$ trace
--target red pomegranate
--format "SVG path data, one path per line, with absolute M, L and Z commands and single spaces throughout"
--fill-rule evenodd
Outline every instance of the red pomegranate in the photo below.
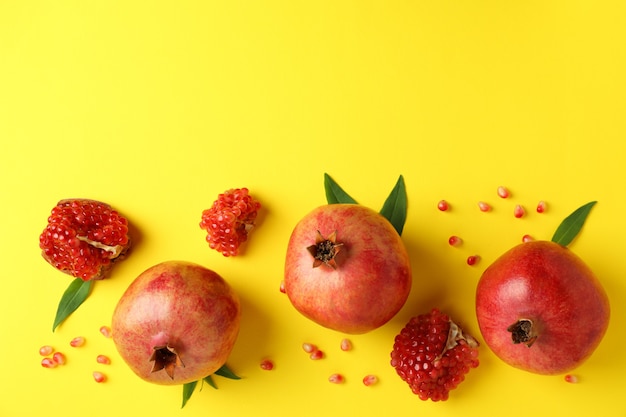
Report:
M 131 284 L 121 298 L 114 311 L 111 328 L 113 341 L 122 358 L 137 375 L 147 381 L 164 385 L 182 384 L 199 380 L 213 373 L 224 365 L 236 341 L 240 324 L 240 305 L 238 297 L 224 279 L 214 272 L 200 265 L 181 261 L 169 261 L 151 267 L 138 276 Z
M 404 305 L 411 289 L 411 271 L 409 257 L 400 236 L 388 220 L 373 210 L 357 204 L 330 204 L 316 208 L 301 219 L 292 232 L 288 245 L 284 275 L 285 291 L 294 307 L 305 316 L 324 327 L 350 334 L 366 333 L 381 326 L 390 320 Z
M 479 327 L 486 343 L 497 356 L 512 366 L 538 374 L 557 374 L 567 372 L 577 367 L 589 357 L 599 344 L 608 327 L 610 311 L 608 297 L 597 278 L 586 264 L 566 247 L 554 242 L 544 241 L 530 241 L 519 245 L 506 252 L 485 270 L 479 281 L 476 294 L 476 310 Z

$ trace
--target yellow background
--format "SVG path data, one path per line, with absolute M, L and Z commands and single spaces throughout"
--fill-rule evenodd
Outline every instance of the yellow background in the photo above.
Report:
M 57 406 L 64 416 L 171 415 L 205 416 L 370 415 L 472 416 L 624 415 L 626 268 L 624 257 L 625 215 L 626 4 L 622 1 L 239 1 L 0 1 L 0 135 L 2 308 L 0 355 L 3 359 L 0 416 L 48 415 Z M 388 364 L 393 337 L 410 317 L 438 305 L 480 339 L 474 312 L 474 288 L 483 268 L 527 233 L 547 240 L 565 215 L 590 200 L 598 200 L 581 236 L 570 247 L 596 271 L 611 298 L 613 318 L 604 340 L 591 359 L 576 371 L 580 384 L 566 384 L 561 377 L 536 376 L 506 366 L 482 344 L 481 363 L 445 403 L 421 402 Z M 411 256 L 415 282 L 409 301 L 392 322 L 369 334 L 351 337 L 355 350 L 340 352 L 341 334 L 320 327 L 299 316 L 279 289 L 287 240 L 295 222 L 311 209 L 325 203 L 322 173 L 327 172 L 362 204 L 378 209 L 400 174 L 404 174 L 409 198 L 409 213 L 403 237 Z M 109 322 L 116 301 L 135 276 L 153 264 L 170 259 L 184 259 L 205 265 L 221 273 L 242 297 L 244 312 L 240 337 L 228 363 L 243 380 L 216 379 L 219 391 L 206 386 L 180 411 L 181 388 L 150 385 L 132 375 L 98 327 Z M 38 237 L 55 202 L 73 196 L 107 201 L 129 218 L 138 231 L 133 252 L 106 281 L 97 282 L 88 300 L 53 334 L 50 329 L 58 301 L 71 279 L 50 267 L 39 255 Z M 200 215 L 223 190 L 245 186 L 264 204 L 263 214 L 241 257 L 227 259 L 209 249 L 198 226 Z M 68 365 L 52 370 L 41 368 L 38 347 L 48 343 L 67 354 Z M 316 343 L 328 354 L 324 361 L 310 361 L 299 346 L 305 341 Z M 348 381 L 339 387 L 325 380 L 333 372 L 342 372 Z M 88 338 L 83 349 L 70 349 L 68 341 L 79 334 Z M 367 373 L 379 375 L 380 384 L 367 388 L 360 380 Z M 509 187 L 514 196 L 504 201 L 495 195 L 499 184 Z M 437 211 L 435 203 L 445 197 L 454 207 L 448 214 Z M 514 204 L 524 204 L 529 214 L 518 221 L 512 214 Z M 106 384 L 95 384 L 91 371 L 102 370 L 110 377 Z M 463 246 L 451 249 L 446 242 L 451 233 L 463 237 Z M 276 362 L 273 372 L 261 371 L 258 365 L 267 356 Z M 480 199 L 492 203 L 494 211 L 482 214 L 475 206 Z M 94 362 L 97 354 L 109 354 L 113 362 L 108 368 Z M 539 200 L 547 200 L 549 211 L 539 216 L 533 209 Z M 464 263 L 470 254 L 479 254 L 482 262 L 471 268 Z

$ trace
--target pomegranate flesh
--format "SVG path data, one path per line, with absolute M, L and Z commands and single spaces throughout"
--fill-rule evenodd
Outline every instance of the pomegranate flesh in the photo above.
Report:
M 350 334 L 361 334 L 376 329 L 390 320 L 405 304 L 411 288 L 411 272 L 409 256 L 399 234 L 388 220 L 370 208 L 355 204 L 330 204 L 316 208 L 301 219 L 293 230 L 288 244 L 284 275 L 285 291 L 294 307 L 303 315 L 324 327 Z
M 577 367 L 589 357 L 599 344 L 608 327 L 610 312 L 607 294 L 596 277 L 587 265 L 566 247 L 550 241 L 529 241 L 516 246 L 505 253 L 486 269 L 479 280 L 476 296 L 476 310 L 479 327 L 486 344 L 503 361 L 515 367 L 534 373 L 551 375 L 565 373 Z
M 181 261 L 168 261 L 149 268 L 136 278 L 121 297 L 114 311 L 112 321 L 112 338 L 121 357 L 139 377 L 149 382 L 166 385 L 183 384 L 199 380 L 212 374 L 225 364 L 238 336 L 241 315 L 239 298 L 225 280 L 216 273 L 200 265 Z

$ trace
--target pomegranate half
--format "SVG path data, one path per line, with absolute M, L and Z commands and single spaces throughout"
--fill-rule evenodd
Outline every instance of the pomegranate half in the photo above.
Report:
M 544 241 L 531 241 L 517 245 L 502 255 L 484 271 L 478 283 L 476 295 L 476 310 L 479 327 L 487 345 L 503 361 L 517 368 L 540 374 L 556 374 L 568 372 L 583 363 L 598 346 L 608 327 L 610 312 L 607 294 L 594 274 L 583 261 L 566 247 L 554 242 Z
M 388 220 L 370 208 L 355 204 L 330 204 L 318 207 L 303 217 L 294 228 L 288 244 L 284 274 L 285 291 L 294 307 L 303 315 L 324 327 L 350 334 L 360 334 L 376 329 L 390 320 L 405 304 L 411 288 L 411 270 L 409 257 L 399 234 Z
M 238 336 L 241 315 L 239 298 L 226 281 L 216 273 L 200 265 L 182 261 L 167 261 L 149 268 L 136 278 L 121 297 L 114 311 L 112 321 L 112 338 L 121 357 L 139 377 L 149 382 L 166 385 L 183 384 L 199 380 L 213 373 L 225 364 Z

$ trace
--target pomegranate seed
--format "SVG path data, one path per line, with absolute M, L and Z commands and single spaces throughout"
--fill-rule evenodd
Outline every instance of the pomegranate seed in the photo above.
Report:
M 52 358 L 55 363 L 59 365 L 64 365 L 66 362 L 66 358 L 64 354 L 60 352 L 55 352 Z
M 438 202 L 437 206 L 440 211 L 447 211 L 450 207 L 447 201 L 443 200 L 442 200 Z
M 482 201 L 479 201 L 478 204 L 480 211 L 485 212 L 487 212 L 491 210 L 491 206 L 487 203 Z
M 344 382 L 345 380 L 343 376 L 340 374 L 336 373 L 329 376 L 329 382 L 336 384 L 340 384 Z
M 571 383 L 578 383 L 578 378 L 576 375 L 568 374 L 567 373 L 564 378 L 566 382 Z
M 527 234 L 522 237 L 522 242 L 529 242 L 534 240 L 534 239 L 531 235 Z
M 477 255 L 472 255 L 467 258 L 467 264 L 471 266 L 475 265 L 479 260 L 481 258 Z
M 57 367 L 58 364 L 52 359 L 50 358 L 43 358 L 41 362 L 42 367 L 51 369 Z
M 260 365 L 261 369 L 266 370 L 271 370 L 274 368 L 274 364 L 271 360 L 267 359 L 265 359 L 261 361 Z
M 516 218 L 520 218 L 524 216 L 525 215 L 525 211 L 523 207 L 519 204 L 515 206 L 514 211 L 514 215 Z
M 537 213 L 544 213 L 546 209 L 546 203 L 543 201 L 539 201 L 539 202 L 536 209 Z
M 281 293 L 286 293 L 285 287 L 285 283 L 283 279 L 280 283 L 280 285 L 279 289 Z
M 345 338 L 341 340 L 340 347 L 342 351 L 348 351 L 352 350 L 352 344 L 350 340 Z
M 373 375 L 369 374 L 371 375 L 366 375 L 363 379 L 363 384 L 366 386 L 370 386 L 375 384 L 379 381 L 378 380 L 377 376 Z
M 70 342 L 70 346 L 75 347 L 80 347 L 84 345 L 85 343 L 85 338 L 80 336 L 73 338 Z
M 102 372 L 94 371 L 93 373 L 93 377 L 96 383 L 101 383 L 106 381 L 106 376 Z
M 462 239 L 459 237 L 454 235 L 449 238 L 448 242 L 450 246 L 458 246 L 462 243 Z
M 499 186 L 497 190 L 497 193 L 499 197 L 503 198 L 507 198 L 511 195 L 510 194 L 507 188 L 503 186 Z
M 310 359 L 313 360 L 318 360 L 323 358 L 324 356 L 324 355 L 323 351 L 319 350 L 314 350 L 310 355 Z
M 309 343 L 303 343 L 302 347 L 305 352 L 308 353 L 312 353 L 318 350 L 316 346 L 316 345 Z
M 101 364 L 109 365 L 111 363 L 110 358 L 105 355 L 99 355 L 96 357 L 96 361 Z
M 53 353 L 54 351 L 53 347 L 49 345 L 45 345 L 41 347 L 40 346 L 39 353 L 42 356 L 47 356 Z
M 107 338 L 110 338 L 111 336 L 111 328 L 107 326 L 101 326 L 99 330 L 101 334 Z

